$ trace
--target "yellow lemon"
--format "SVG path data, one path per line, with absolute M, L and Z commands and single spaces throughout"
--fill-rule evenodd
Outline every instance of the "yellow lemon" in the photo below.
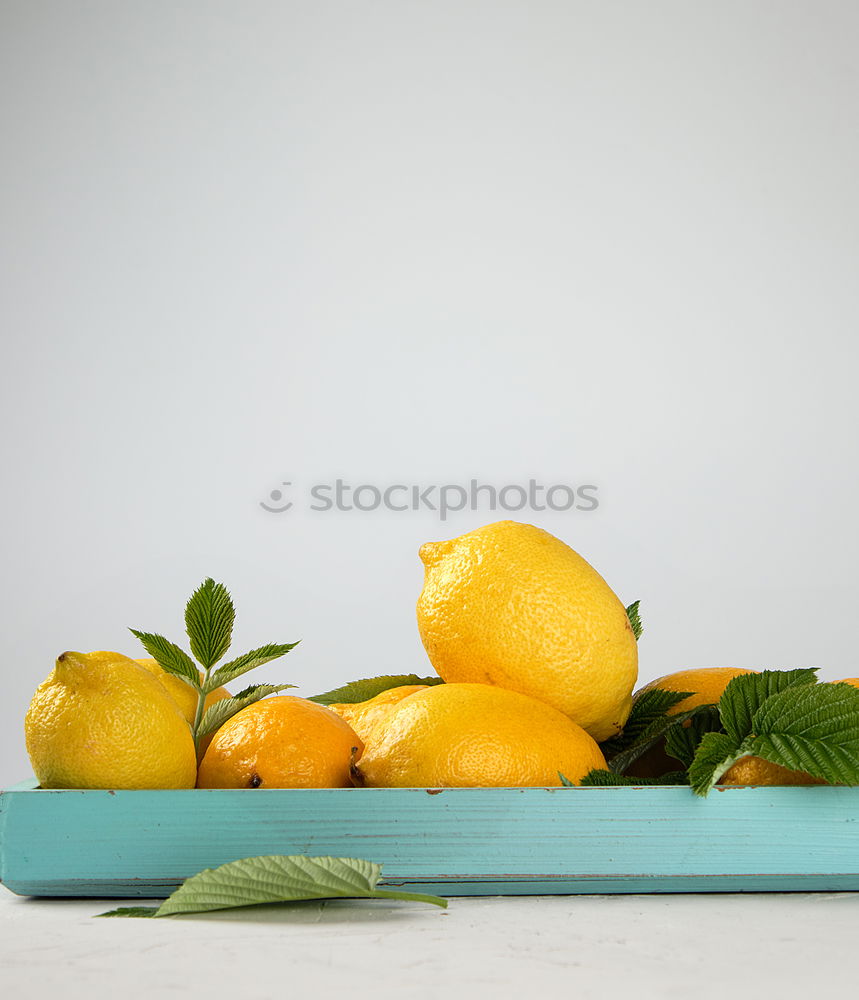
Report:
M 559 772 L 576 784 L 592 769 L 605 769 L 606 762 L 594 739 L 567 716 L 543 702 L 516 692 L 483 684 L 456 683 L 428 687 L 401 700 L 372 734 L 373 738 L 358 766 L 358 772 L 367 786 L 396 787 L 560 786 Z
M 392 708 L 405 698 L 419 691 L 427 689 L 427 685 L 402 685 L 385 690 L 373 698 L 357 703 L 336 703 L 327 707 L 345 720 L 366 744 L 371 729 L 388 716 Z
M 164 671 L 154 659 L 144 658 L 135 661 L 152 674 L 157 677 L 177 704 L 190 726 L 194 724 L 198 700 L 197 692 L 179 677 Z M 224 687 L 219 687 L 207 695 L 205 702 L 204 709 L 208 708 L 214 703 L 230 696 L 230 692 Z
M 619 733 L 629 714 L 638 665 L 637 644 L 622 603 L 592 566 L 559 539 L 532 525 L 502 520 L 448 541 L 424 544 L 419 551 L 425 566 L 425 583 L 417 605 L 418 626 L 424 646 L 435 669 L 445 681 L 483 683 L 529 695 L 557 708 L 600 741 Z
M 824 780 L 801 770 L 790 769 L 753 755 L 749 755 L 740 759 L 728 769 L 720 779 L 718 784 L 750 786 L 776 786 L 780 785 L 791 786 L 827 784 Z M 834 683 L 846 683 L 859 688 L 859 678 L 848 678 Z
M 668 715 L 683 712 L 704 704 L 716 704 L 730 681 L 736 676 L 758 672 L 749 669 L 732 667 L 712 667 L 681 670 L 650 682 L 635 693 L 635 699 L 648 689 L 659 688 L 674 691 L 688 691 L 694 693 L 668 710 Z M 741 758 L 724 773 L 717 783 L 728 785 L 801 785 L 826 784 L 823 780 L 814 777 L 806 772 L 789 769 L 753 755 L 749 755 Z M 679 763 L 665 754 L 664 741 L 660 741 L 630 767 L 626 773 L 636 776 L 652 777 L 679 768 Z
M 295 696 L 280 696 L 259 701 L 241 710 L 218 730 L 201 761 L 198 777 L 198 788 L 326 788 L 345 787 L 351 784 L 351 765 L 362 753 L 363 743 L 346 722 L 328 708 Z
M 756 672 L 745 668 L 733 667 L 686 668 L 658 678 L 646 684 L 635 693 L 634 701 L 647 691 L 656 688 L 677 692 L 691 692 L 690 696 L 670 708 L 666 714 L 673 715 L 706 704 L 717 704 L 726 686 L 734 677 Z M 680 763 L 665 752 L 665 739 L 660 739 L 626 769 L 628 775 L 640 777 L 654 777 L 680 769 Z M 682 725 L 689 726 L 688 720 Z
M 638 698 L 643 692 L 656 688 L 677 692 L 692 692 L 690 696 L 670 708 L 667 714 L 671 715 L 688 711 L 701 705 L 710 704 L 717 704 L 728 683 L 735 677 L 756 672 L 745 668 L 733 667 L 685 668 L 684 669 L 661 677 L 648 683 L 636 692 L 634 697 Z
M 719 785 L 764 786 L 786 786 L 826 784 L 824 780 L 813 776 L 803 771 L 789 769 L 756 756 L 750 755 L 741 758 L 727 770 L 719 780 Z
M 196 773 L 196 757 L 190 728 L 177 705 L 157 679 L 131 659 L 114 652 L 64 652 L 57 660 L 54 670 L 36 691 L 25 718 L 26 744 L 34 772 L 43 788 L 145 789 L 150 788 L 194 788 Z
M 196 717 L 198 698 L 197 692 L 179 677 L 163 670 L 156 660 L 149 658 L 142 658 L 135 661 L 157 678 L 177 704 L 189 725 L 193 727 Z M 230 692 L 224 687 L 220 687 L 207 694 L 204 705 L 204 711 L 220 700 L 231 697 Z M 199 740 L 198 758 L 202 756 L 213 738 L 214 733 L 210 733 Z M 202 674 L 197 673 L 202 679 Z

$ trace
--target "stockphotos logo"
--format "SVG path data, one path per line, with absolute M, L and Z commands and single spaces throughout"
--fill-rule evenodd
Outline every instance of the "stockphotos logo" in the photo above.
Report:
M 270 491 L 266 501 L 260 501 L 260 507 L 269 513 L 284 514 L 298 505 L 314 512 L 373 512 L 381 509 L 396 513 L 424 511 L 435 512 L 440 521 L 445 521 L 450 513 L 465 511 L 501 511 L 513 513 L 525 510 L 565 512 L 571 511 L 592 512 L 599 508 L 598 489 L 597 485 L 542 484 L 531 478 L 526 484 L 514 483 L 498 487 L 473 479 L 467 484 L 412 484 L 398 483 L 379 485 L 364 483 L 354 486 L 341 478 L 331 483 L 318 483 L 311 486 L 303 494 L 293 481 L 282 481 L 278 487 Z

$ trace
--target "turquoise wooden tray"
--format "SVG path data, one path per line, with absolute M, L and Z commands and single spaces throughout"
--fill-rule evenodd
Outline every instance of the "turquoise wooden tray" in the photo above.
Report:
M 199 870 L 251 855 L 296 853 L 361 857 L 384 864 L 384 883 L 451 896 L 467 895 L 859 889 L 859 788 L 821 786 L 801 788 L 718 788 L 703 800 L 684 787 L 421 789 L 106 791 L 40 790 L 31 781 L 0 795 L 0 880 L 12 891 L 23 895 L 125 897 L 162 897 Z

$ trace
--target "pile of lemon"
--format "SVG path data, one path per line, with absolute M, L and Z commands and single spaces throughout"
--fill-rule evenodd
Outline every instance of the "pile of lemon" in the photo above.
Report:
M 424 545 L 420 551 L 426 578 L 417 605 L 418 628 L 430 661 L 444 684 L 393 687 L 367 702 L 326 706 L 288 695 L 267 698 L 237 712 L 196 752 L 190 730 L 197 707 L 195 691 L 150 660 L 134 660 L 116 653 L 64 653 L 33 699 L 25 721 L 27 748 L 40 785 L 55 788 L 254 788 L 558 786 L 560 773 L 573 783 L 607 764 L 598 744 L 621 731 L 630 713 L 638 670 L 638 645 L 624 606 L 597 571 L 563 542 L 537 527 L 503 520 L 448 541 Z M 661 679 L 661 686 L 697 693 L 699 701 L 716 701 L 735 670 L 700 670 Z M 221 688 L 208 696 L 212 702 L 229 695 Z

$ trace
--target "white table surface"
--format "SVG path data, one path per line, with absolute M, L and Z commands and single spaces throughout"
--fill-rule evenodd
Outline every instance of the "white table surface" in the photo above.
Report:
M 0 960 L 4 995 L 12 998 L 51 997 L 75 998 L 156 996 L 258 998 L 326 997 L 341 989 L 345 998 L 504 996 L 606 998 L 760 998 L 816 1000 L 823 993 L 853 995 L 859 975 L 859 893 L 452 898 L 448 910 L 403 903 L 345 901 L 315 902 L 159 920 L 92 919 L 97 914 L 124 901 L 22 899 L 0 888 Z

